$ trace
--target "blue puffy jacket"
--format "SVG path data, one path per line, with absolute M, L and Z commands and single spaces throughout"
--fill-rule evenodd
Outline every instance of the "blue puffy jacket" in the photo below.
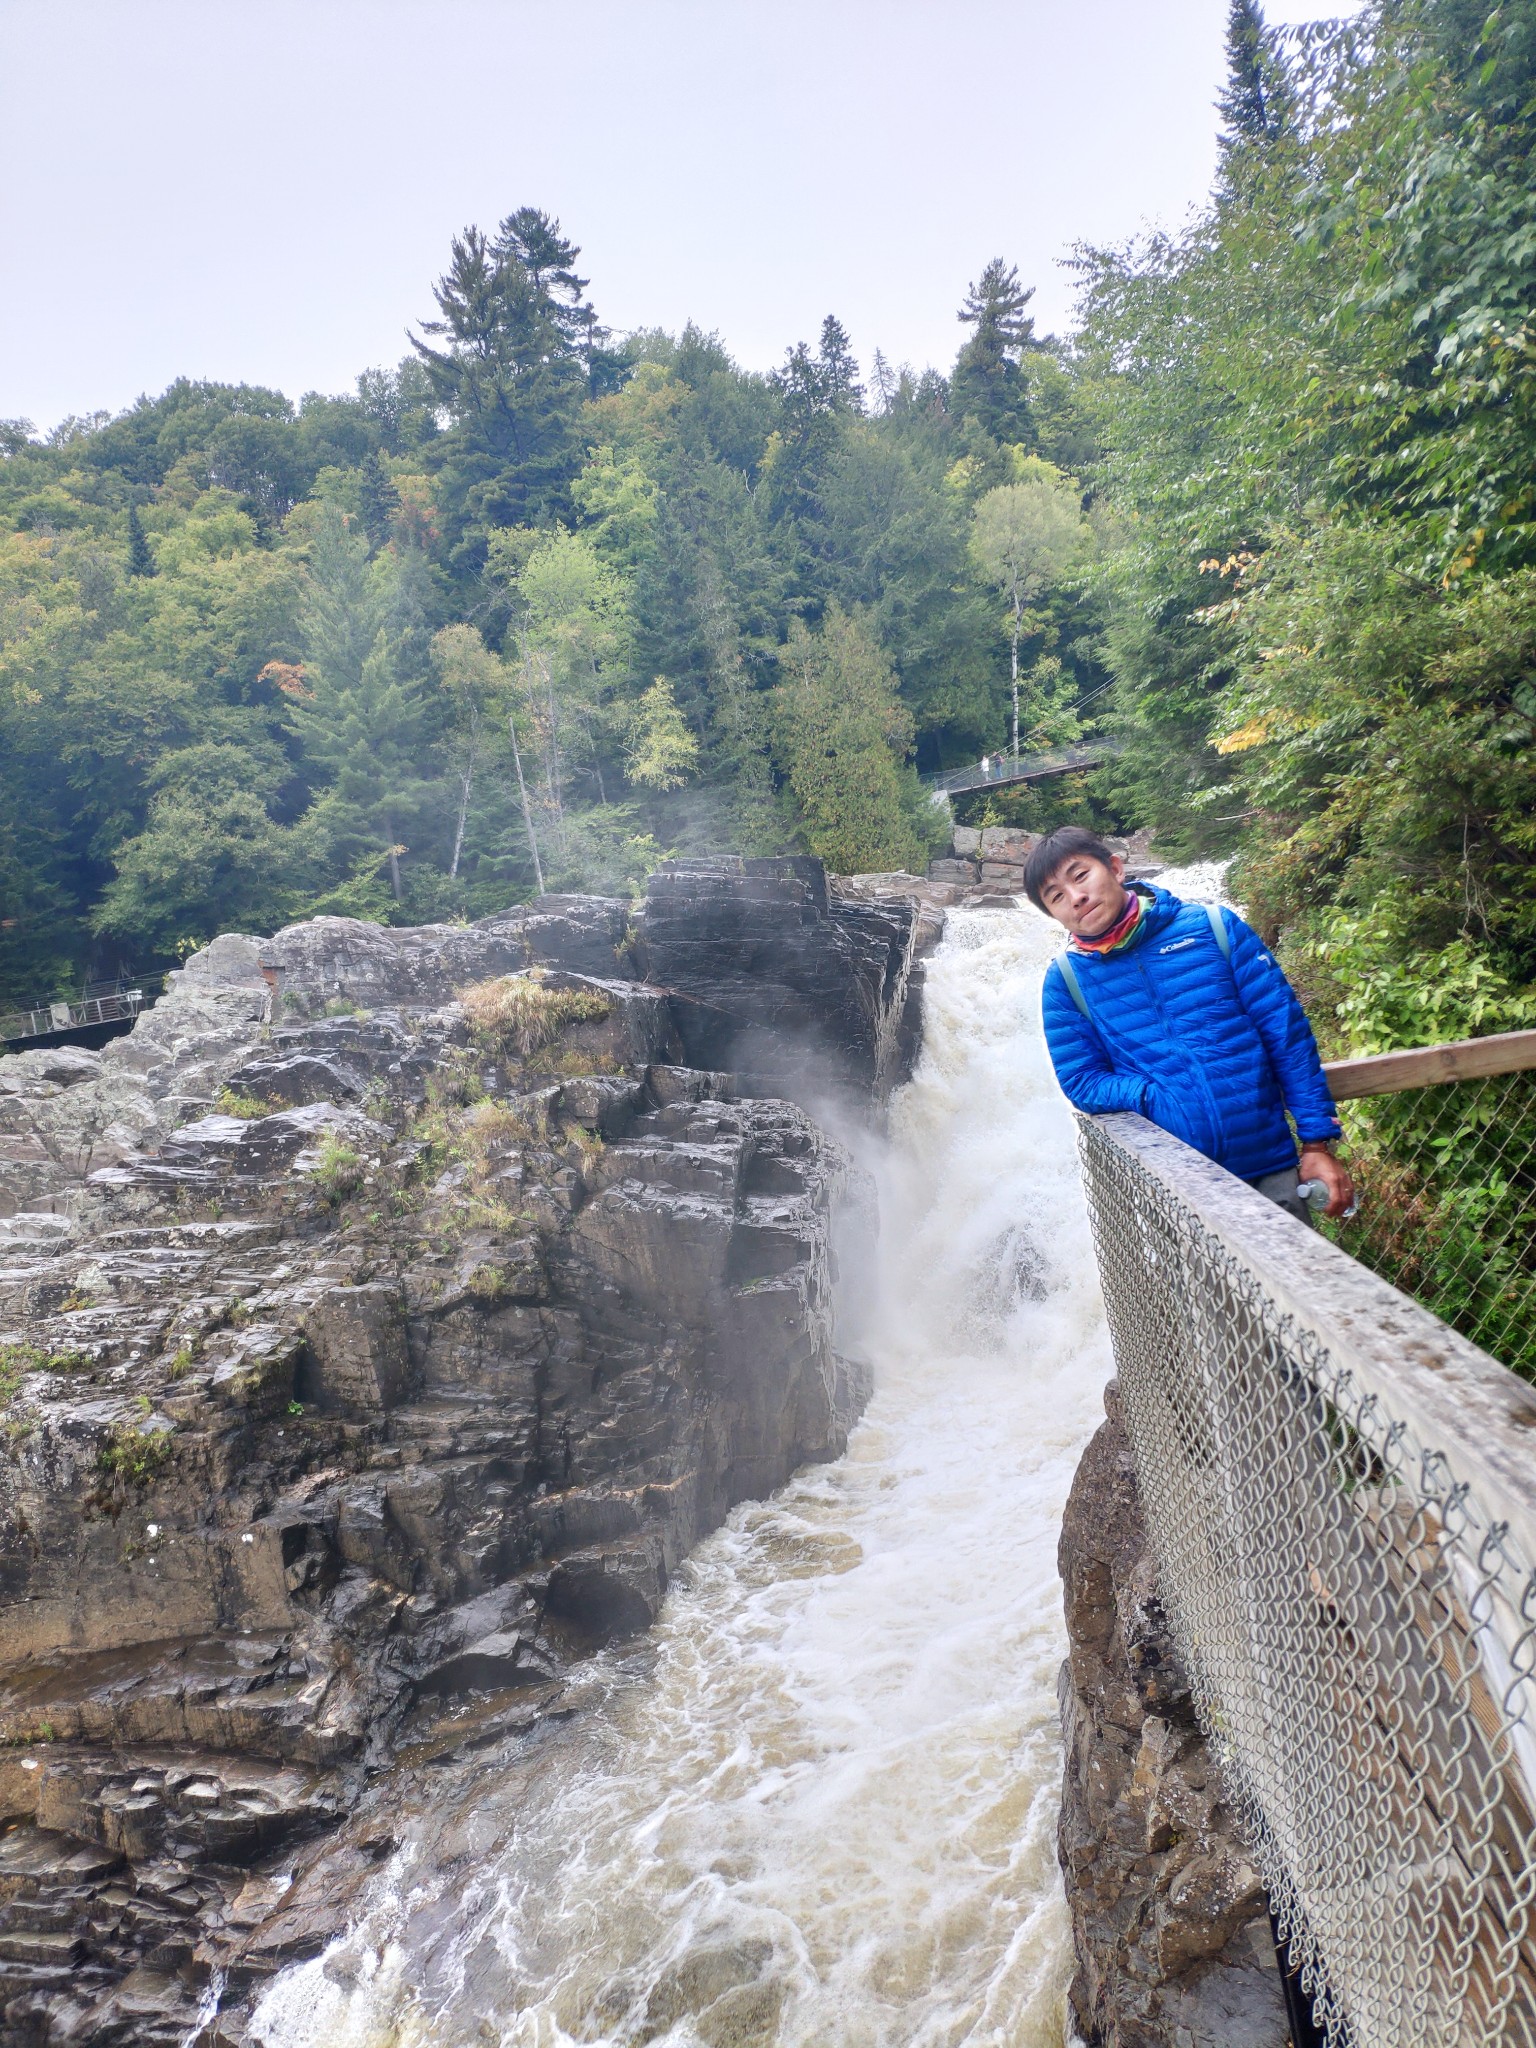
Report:
M 1340 1129 L 1311 1028 L 1285 976 L 1257 934 L 1230 909 L 1222 909 L 1231 958 L 1224 958 L 1204 904 L 1186 904 L 1156 887 L 1144 914 L 1145 934 L 1131 949 L 1104 956 L 1073 952 L 1072 963 L 1090 1015 L 1082 1016 L 1055 960 L 1043 979 L 1043 1027 L 1058 1080 L 1073 1106 L 1087 1112 L 1136 1111 L 1242 1178 L 1251 1181 L 1296 1165 L 1297 1151 L 1285 1113 L 1289 1110 L 1302 1141 L 1337 1139 Z

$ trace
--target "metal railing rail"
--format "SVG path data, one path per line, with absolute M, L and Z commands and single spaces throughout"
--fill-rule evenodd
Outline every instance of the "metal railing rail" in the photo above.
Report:
M 1532 2048 L 1536 2041 L 1536 1710 L 1531 1677 L 1536 1650 L 1536 1391 L 1330 1242 L 1141 1117 L 1079 1118 L 1084 1176 L 1127 1422 L 1158 1566 L 1160 1592 L 1188 1669 L 1197 1709 L 1328 2042 L 1340 2048 Z

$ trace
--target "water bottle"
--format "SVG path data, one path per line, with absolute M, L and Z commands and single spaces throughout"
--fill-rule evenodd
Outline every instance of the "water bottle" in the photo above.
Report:
M 1296 1191 L 1298 1199 L 1315 1211 L 1325 1211 L 1330 1198 L 1328 1186 L 1323 1180 L 1300 1180 Z M 1351 1220 L 1359 1210 L 1359 1198 L 1357 1194 L 1340 1216 L 1341 1221 Z

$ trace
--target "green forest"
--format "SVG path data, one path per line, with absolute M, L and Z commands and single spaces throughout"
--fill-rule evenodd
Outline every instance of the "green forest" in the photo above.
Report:
M 322 911 L 402 923 L 479 917 L 545 889 L 629 890 L 668 855 L 807 848 L 843 872 L 921 868 L 949 835 L 920 778 L 995 749 L 1115 734 L 1123 751 L 1093 773 L 973 801 L 962 821 L 1151 828 L 1164 858 L 1236 854 L 1243 898 L 1309 994 L 1326 1036 L 1363 1050 L 1535 1023 L 1536 443 L 1536 0 L 1383 0 L 1349 26 L 1272 31 L 1253 0 L 1232 0 L 1217 186 L 1182 227 L 1073 254 L 1079 317 L 1067 337 L 1040 334 L 1006 251 L 984 267 L 957 310 L 955 358 L 943 371 L 858 360 L 834 312 L 768 376 L 739 368 L 716 333 L 610 332 L 569 223 L 530 205 L 452 238 L 397 367 L 365 370 L 343 397 L 184 380 L 114 416 L 0 422 L 0 1007 L 75 991 L 85 978 L 167 967 L 222 928 L 261 931 Z

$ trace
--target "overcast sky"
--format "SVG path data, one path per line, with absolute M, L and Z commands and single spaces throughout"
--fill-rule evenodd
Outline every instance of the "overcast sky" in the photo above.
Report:
M 599 314 L 615 328 L 697 322 L 719 331 L 741 362 L 766 369 L 836 310 L 865 363 L 877 345 L 895 362 L 949 364 L 960 335 L 953 315 L 967 283 L 995 253 L 1019 265 L 1047 330 L 1068 321 L 1072 289 L 1060 261 L 1075 240 L 1120 240 L 1150 221 L 1176 222 L 1210 185 L 1225 0 L 604 0 L 0 0 L 0 412 L 48 427 L 67 414 L 122 406 L 180 375 L 344 391 L 363 367 L 399 360 L 457 230 L 532 203 L 554 212 L 581 246 Z M 1269 18 L 1288 23 L 1354 10 L 1333 0 L 1274 0 Z

